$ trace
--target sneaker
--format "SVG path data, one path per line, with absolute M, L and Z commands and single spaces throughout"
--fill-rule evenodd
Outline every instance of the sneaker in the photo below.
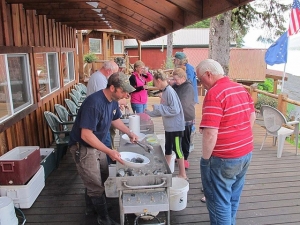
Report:
M 184 164 L 186 170 L 187 169 L 190 167 L 189 161 L 188 163 L 188 160 L 184 160 Z

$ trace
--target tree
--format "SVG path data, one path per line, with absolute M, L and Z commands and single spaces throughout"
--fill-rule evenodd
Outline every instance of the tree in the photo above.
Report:
M 291 6 L 284 5 L 279 3 L 278 0 L 272 0 L 268 1 L 260 0 L 261 1 L 256 0 L 255 2 L 245 5 L 211 18 L 209 38 L 209 57 L 219 62 L 222 66 L 226 74 L 228 74 L 230 40 L 238 40 L 240 45 L 242 43 L 240 37 L 243 37 L 248 31 L 251 26 L 259 27 L 259 28 L 268 30 L 267 31 L 265 39 L 269 38 L 274 39 L 286 31 L 284 24 L 285 22 L 283 14 Z
M 233 12 L 229 11 L 224 13 L 217 16 L 211 18 L 210 26 L 209 39 L 209 58 L 213 59 L 219 62 L 222 66 L 225 72 L 225 74 L 228 74 L 229 68 L 228 69 L 229 61 L 230 41 L 231 19 L 231 15 L 232 13 Z
M 171 33 L 167 35 L 167 47 L 166 68 L 167 69 L 173 68 L 172 56 L 173 48 L 173 33 Z

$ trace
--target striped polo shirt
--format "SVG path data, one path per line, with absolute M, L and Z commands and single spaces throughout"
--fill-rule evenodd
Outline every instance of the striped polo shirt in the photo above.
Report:
M 253 150 L 253 135 L 250 120 L 250 114 L 255 111 L 254 108 L 254 104 L 252 98 L 242 85 L 234 82 L 230 81 L 228 77 L 225 77 L 218 80 L 212 88 L 208 90 L 203 103 L 202 119 L 200 124 L 200 128 L 213 128 L 218 129 L 218 135 L 216 145 L 213 151 L 212 155 L 222 158 L 237 158 L 247 154 Z

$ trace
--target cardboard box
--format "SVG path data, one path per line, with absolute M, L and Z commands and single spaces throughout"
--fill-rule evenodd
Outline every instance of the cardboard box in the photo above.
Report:
M 56 167 L 56 153 L 54 149 L 55 148 L 41 148 L 40 151 L 41 156 L 41 160 L 40 164 L 44 167 L 45 179 L 47 179 L 47 178 L 50 174 Z
M 38 196 L 41 192 L 45 185 L 44 170 L 43 166 L 39 166 L 39 170 L 38 171 L 29 181 L 26 185 L 1 185 L 0 188 L 0 195 L 10 197 L 13 201 L 15 207 L 20 208 L 30 208 Z
M 39 170 L 40 166 L 40 150 L 39 146 L 19 146 L 9 151 L 0 157 L 0 185 L 22 185 L 29 181 L 30 178 Z

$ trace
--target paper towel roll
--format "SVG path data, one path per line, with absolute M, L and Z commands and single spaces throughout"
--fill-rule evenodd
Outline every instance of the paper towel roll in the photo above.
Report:
M 132 115 L 130 116 L 129 117 L 129 129 L 132 130 L 133 133 L 138 134 L 140 133 L 140 116 L 138 115 Z

